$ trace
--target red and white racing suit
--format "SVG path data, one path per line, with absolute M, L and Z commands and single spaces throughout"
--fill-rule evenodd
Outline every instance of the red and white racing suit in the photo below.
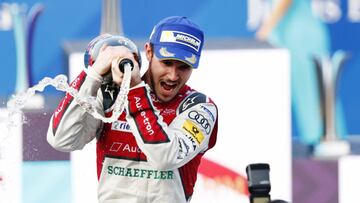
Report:
M 131 203 L 143 202 L 166 203 L 182 203 L 190 201 L 197 176 L 197 171 L 201 158 L 207 150 L 215 146 L 217 131 L 217 107 L 207 96 L 193 90 L 188 86 L 184 86 L 173 100 L 163 103 L 159 101 L 146 84 L 143 82 L 129 90 L 126 108 L 117 121 L 110 123 L 104 123 L 100 120 L 94 118 L 75 102 L 72 96 L 68 94 L 62 100 L 51 118 L 47 136 L 48 141 L 55 149 L 68 152 L 81 149 L 88 143 L 95 138 L 97 139 L 97 172 L 99 181 L 98 194 L 99 202 L 108 203 L 122 202 Z M 97 111 L 110 118 L 112 112 L 112 105 L 116 96 L 112 94 L 114 90 L 82 72 L 73 82 L 71 86 L 78 90 L 81 97 L 96 96 Z

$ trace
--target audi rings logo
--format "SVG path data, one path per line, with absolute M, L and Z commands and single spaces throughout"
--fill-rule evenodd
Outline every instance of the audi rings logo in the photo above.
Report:
M 209 134 L 211 130 L 211 127 L 208 120 L 201 114 L 196 111 L 190 111 L 188 115 L 189 118 L 196 121 L 198 123 L 204 128 L 207 134 Z

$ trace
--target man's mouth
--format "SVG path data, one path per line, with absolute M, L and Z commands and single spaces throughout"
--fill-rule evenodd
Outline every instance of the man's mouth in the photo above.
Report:
M 167 91 L 171 91 L 176 88 L 177 84 L 178 83 L 172 82 L 167 82 L 163 81 L 160 83 L 163 89 Z

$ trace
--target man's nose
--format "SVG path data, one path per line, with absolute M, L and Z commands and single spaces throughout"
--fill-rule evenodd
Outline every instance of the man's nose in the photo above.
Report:
M 168 71 L 168 75 L 169 79 L 174 81 L 179 79 L 178 69 L 174 63 L 173 65 L 169 67 Z

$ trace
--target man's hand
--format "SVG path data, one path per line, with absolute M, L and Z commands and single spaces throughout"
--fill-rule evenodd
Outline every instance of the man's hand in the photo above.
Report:
M 123 46 L 111 46 L 103 45 L 100 50 L 97 58 L 92 68 L 98 73 L 102 76 L 107 75 L 111 70 L 112 77 L 114 83 L 120 86 L 122 82 L 124 73 L 121 72 L 119 68 L 119 63 L 121 60 L 126 58 L 131 60 L 134 65 L 131 77 L 132 77 L 130 86 L 133 87 L 141 82 L 140 74 L 139 65 L 135 59 L 133 54 L 127 47 Z
M 122 82 L 124 77 L 124 73 L 120 71 L 119 65 L 120 61 L 126 58 L 132 60 L 134 65 L 134 66 L 131 72 L 131 78 L 130 87 L 131 87 L 135 86 L 141 82 L 140 71 L 140 70 L 139 66 L 137 62 L 134 58 L 134 56 L 132 53 L 131 56 L 121 58 L 119 57 L 115 60 L 112 61 L 111 69 L 113 81 L 116 84 L 120 86 Z

